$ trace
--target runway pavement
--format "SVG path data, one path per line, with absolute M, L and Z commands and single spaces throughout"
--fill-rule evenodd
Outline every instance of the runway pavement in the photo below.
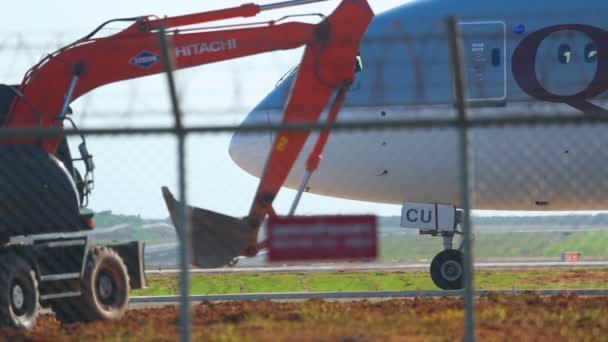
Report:
M 429 263 L 387 264 L 335 263 L 337 264 L 297 265 L 271 266 L 257 267 L 243 267 L 208 269 L 191 269 L 190 273 L 197 274 L 238 273 L 283 273 L 296 272 L 300 273 L 305 272 L 338 271 L 342 270 L 347 271 L 389 271 L 412 270 L 427 270 L 431 267 Z M 476 269 L 519 269 L 552 268 L 608 267 L 608 261 L 570 262 L 482 262 L 474 264 Z M 179 269 L 161 269 L 159 270 L 146 270 L 147 275 L 180 273 Z

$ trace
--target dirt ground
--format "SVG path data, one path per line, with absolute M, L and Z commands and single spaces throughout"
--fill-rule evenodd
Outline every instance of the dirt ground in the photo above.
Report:
M 193 305 L 193 340 L 230 341 L 363 341 L 460 340 L 463 335 L 463 302 L 457 298 L 418 298 L 381 301 L 377 302 L 367 301 L 341 302 L 316 299 L 298 303 L 290 302 L 252 301 L 213 303 L 207 301 Z M 564 296 L 542 297 L 532 293 L 515 296 L 507 295 L 489 295 L 477 299 L 477 321 L 479 338 L 484 341 L 505 340 L 535 341 L 540 340 L 573 340 L 608 341 L 608 297 L 588 297 Z M 50 314 L 40 316 L 37 327 L 33 331 L 0 330 L 0 339 L 7 341 L 176 341 L 178 337 L 178 307 L 167 306 L 162 308 L 139 310 L 130 310 L 122 320 L 113 322 L 81 323 L 62 325 Z
M 557 282 L 562 283 L 581 283 L 598 282 L 608 284 L 608 269 L 603 268 L 601 269 L 576 269 L 564 270 L 560 272 L 555 272 L 552 274 L 547 274 L 540 277 L 530 277 L 530 281 L 536 278 L 537 281 L 541 281 L 544 283 L 553 283 Z M 541 272 L 546 270 L 540 269 Z

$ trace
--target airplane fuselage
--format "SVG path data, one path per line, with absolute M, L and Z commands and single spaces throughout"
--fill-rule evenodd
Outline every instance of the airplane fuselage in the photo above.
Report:
M 460 19 L 464 48 L 465 68 L 470 118 L 507 116 L 554 115 L 576 116 L 594 114 L 608 115 L 608 59 L 607 2 L 594 0 L 581 4 L 515 0 L 507 2 L 430 0 L 409 3 L 376 16 L 361 47 L 361 70 L 357 74 L 339 121 L 398 120 L 424 118 L 455 118 L 454 93 L 449 46 L 445 18 L 453 14 Z M 607 125 L 575 125 L 478 127 L 471 129 L 473 201 L 474 208 L 498 210 L 602 210 L 608 208 L 608 142 Z M 309 183 L 309 192 L 328 196 L 385 203 L 418 202 L 460 204 L 459 142 L 456 128 L 435 128 L 341 132 L 332 133 L 320 167 Z M 234 135 L 229 152 L 239 167 L 260 177 L 274 134 Z M 293 79 L 291 74 L 249 114 L 244 123 L 278 123 Z M 316 139 L 313 133 L 285 185 L 297 189 L 305 170 L 305 160 Z

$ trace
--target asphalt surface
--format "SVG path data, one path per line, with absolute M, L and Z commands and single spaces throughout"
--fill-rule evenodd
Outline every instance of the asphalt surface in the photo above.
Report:
M 427 270 L 431 267 L 429 263 L 387 264 L 335 263 L 337 264 L 297 265 L 274 266 L 254 267 L 243 267 L 207 269 L 192 269 L 189 271 L 193 274 L 242 273 L 257 273 L 308 272 L 331 271 L 374 271 L 381 270 L 388 271 L 411 270 Z M 475 268 L 480 269 L 516 269 L 549 268 L 608 267 L 608 261 L 589 261 L 587 262 L 487 262 L 475 263 Z M 146 270 L 147 275 L 180 273 L 180 269 L 162 269 L 160 270 Z

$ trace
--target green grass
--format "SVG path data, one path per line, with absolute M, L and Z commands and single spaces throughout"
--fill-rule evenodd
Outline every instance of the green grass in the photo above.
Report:
M 549 256 L 558 255 L 563 251 L 582 251 L 584 255 L 593 256 L 604 256 L 608 255 L 608 232 L 604 231 L 599 231 L 595 232 L 582 232 L 570 235 L 562 239 L 557 243 L 543 250 L 544 256 Z
M 475 241 L 475 256 L 479 258 L 545 257 L 560 257 L 561 253 L 567 251 L 580 251 L 585 256 L 608 256 L 608 231 L 565 233 L 519 232 L 515 233 L 489 233 L 477 234 Z M 381 258 L 385 261 L 407 260 L 429 258 L 442 250 L 442 243 L 440 238 L 431 238 L 427 236 L 391 236 L 382 238 L 380 242 Z M 459 242 L 455 240 L 456 247 Z
M 220 276 L 211 278 L 206 281 L 201 281 L 197 279 L 197 275 L 193 277 L 192 286 L 191 288 L 193 293 L 241 293 L 241 285 L 239 281 L 235 281 L 235 279 L 229 275 L 220 275 Z
M 418 271 L 414 272 L 331 272 L 288 274 L 275 273 L 255 274 L 227 274 L 193 275 L 191 281 L 192 294 L 225 294 L 248 293 L 286 292 L 395 291 L 418 290 L 436 290 L 437 288 L 432 282 L 427 272 Z M 515 287 L 519 289 L 557 289 L 564 288 L 575 289 L 608 288 L 608 269 L 560 269 L 554 270 L 544 269 L 542 270 L 516 271 L 506 270 L 483 270 L 475 273 L 476 287 L 482 289 L 511 289 Z M 149 289 L 134 290 L 132 295 L 178 295 L 178 275 L 163 275 L 148 277 Z

